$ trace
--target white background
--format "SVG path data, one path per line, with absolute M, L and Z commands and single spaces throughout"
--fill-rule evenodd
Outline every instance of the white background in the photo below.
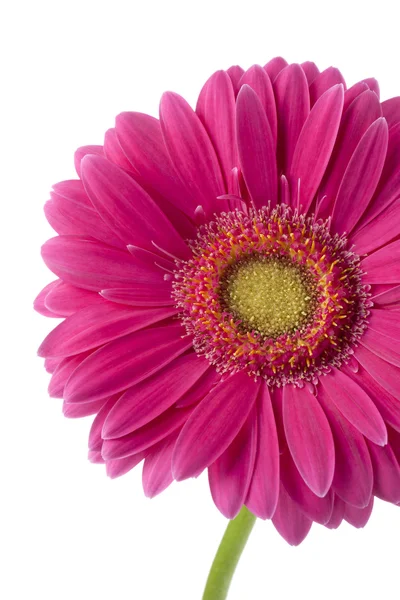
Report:
M 206 477 L 174 485 L 156 499 L 146 500 L 142 494 L 140 468 L 118 480 L 108 480 L 102 467 L 86 461 L 87 436 L 92 418 L 68 420 L 61 415 L 61 401 L 47 397 L 48 377 L 35 353 L 40 341 L 55 323 L 32 312 L 32 298 L 53 277 L 40 261 L 39 246 L 53 234 L 41 211 L 52 183 L 73 177 L 73 150 L 80 145 L 102 143 L 103 134 L 121 110 L 137 110 L 156 115 L 160 94 L 168 88 L 179 92 L 193 104 L 203 82 L 215 70 L 239 63 L 246 68 L 280 54 L 290 61 L 314 60 L 322 70 L 331 65 L 341 68 L 349 84 L 371 75 L 379 78 L 383 99 L 400 94 L 398 21 L 393 1 L 297 2 L 190 0 L 88 2 L 83 0 L 9 2 L 1 17 L 1 168 L 1 352 L 1 511 L 2 576 L 0 596 L 6 600 L 114 600 L 118 598 L 199 600 L 211 560 L 227 522 L 214 507 L 208 491 Z M 258 522 L 233 581 L 229 600 L 368 598 L 398 597 L 398 542 L 400 535 L 400 509 L 378 501 L 367 529 L 357 531 L 346 524 L 335 532 L 316 525 L 300 548 L 290 548 L 268 522 Z

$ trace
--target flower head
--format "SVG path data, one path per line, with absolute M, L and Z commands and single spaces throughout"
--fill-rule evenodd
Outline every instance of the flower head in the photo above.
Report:
M 89 437 L 90 460 L 105 463 L 110 477 L 122 475 L 143 461 L 143 490 L 151 498 L 172 483 L 208 471 L 212 499 L 223 514 L 232 519 L 244 504 L 257 516 L 270 519 L 288 543 L 299 544 L 315 522 L 335 529 L 344 519 L 356 527 L 366 525 L 376 496 L 394 504 L 400 503 L 400 254 L 400 98 L 380 102 L 377 81 L 368 78 L 347 89 L 341 73 L 332 67 L 320 73 L 314 63 L 290 64 L 279 58 L 244 71 L 239 66 L 215 73 L 202 88 L 195 112 L 178 94 L 166 93 L 161 100 L 159 120 L 141 113 L 121 113 L 102 145 L 80 148 L 75 155 L 78 179 L 56 184 L 44 212 L 58 235 L 43 246 L 43 260 L 58 278 L 39 294 L 34 307 L 44 315 L 65 318 L 45 339 L 39 350 L 51 375 L 49 394 L 64 398 L 64 414 L 70 418 L 96 414 Z

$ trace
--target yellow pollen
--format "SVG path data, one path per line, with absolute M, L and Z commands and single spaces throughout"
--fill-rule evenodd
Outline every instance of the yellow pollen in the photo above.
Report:
M 275 337 L 283 333 L 292 332 L 302 327 L 309 319 L 313 312 L 315 296 L 313 286 L 299 267 L 279 258 L 254 258 L 249 260 L 238 262 L 229 269 L 222 281 L 221 291 L 223 300 L 227 308 L 236 318 L 240 319 L 244 328 L 248 331 L 254 331 L 266 337 Z

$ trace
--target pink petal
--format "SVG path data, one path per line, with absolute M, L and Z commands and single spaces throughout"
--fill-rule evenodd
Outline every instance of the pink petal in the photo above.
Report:
M 298 388 L 292 385 L 286 385 L 283 390 L 283 419 L 287 443 L 294 461 L 307 486 L 319 497 L 325 496 L 331 485 L 333 477 L 335 464 L 335 454 L 333 440 L 329 424 L 318 401 L 306 386 L 302 388 Z
M 83 361 L 86 358 L 90 355 L 90 352 L 83 352 L 75 356 L 63 358 L 54 371 L 50 380 L 48 388 L 48 392 L 51 397 L 58 398 L 62 398 L 64 394 L 64 389 L 67 381 L 70 376 Z
M 132 281 L 150 281 L 159 282 L 163 277 L 162 271 L 156 267 L 150 270 L 136 263 L 129 252 L 107 246 L 100 242 L 78 236 L 58 236 L 47 241 L 42 248 L 42 257 L 49 269 L 69 284 L 97 292 L 107 288 L 120 287 L 132 288 Z
M 374 485 L 373 489 L 374 495 L 381 499 L 394 504 L 400 503 L 400 468 L 395 455 L 389 443 L 384 447 L 380 447 L 368 442 L 368 446 L 374 471 Z
M 244 73 L 244 69 L 241 67 L 237 65 L 233 65 L 226 71 L 232 82 L 235 94 L 237 94 L 239 90 L 239 83 L 241 78 Z
M 369 89 L 368 85 L 365 82 L 361 81 L 355 84 L 346 90 L 344 96 L 344 100 L 343 113 L 345 113 L 352 102 L 360 95 L 365 91 Z
M 132 387 L 124 393 L 110 412 L 104 425 L 103 432 L 103 439 L 121 437 L 141 427 L 160 415 L 184 395 L 198 380 L 209 367 L 209 361 L 193 352 L 177 357 L 163 369 L 149 378 Z
M 361 528 L 365 526 L 369 519 L 372 512 L 374 502 L 374 498 L 372 496 L 369 504 L 363 508 L 358 508 L 349 504 L 346 504 L 344 517 L 347 522 L 353 526 L 357 528 Z
M 59 284 L 52 289 L 47 295 L 45 301 L 46 306 L 52 311 L 65 317 L 69 316 L 84 308 L 89 306 L 103 304 L 101 296 L 97 293 L 73 286 L 59 280 Z
M 281 70 L 289 64 L 287 62 L 284 58 L 280 57 L 276 57 L 272 59 L 264 66 L 264 67 L 272 82 L 273 82 Z
M 45 304 L 46 299 L 48 294 L 60 284 L 60 280 L 58 278 L 44 287 L 35 299 L 33 306 L 36 311 L 43 316 L 56 318 L 64 315 L 56 313 L 49 310 Z
M 166 489 L 173 481 L 171 466 L 173 452 L 176 440 L 176 434 L 172 434 L 168 439 L 162 442 L 151 452 L 146 456 L 143 468 L 142 479 L 144 492 L 147 497 L 151 498 L 157 495 Z
M 238 162 L 236 143 L 235 102 L 235 95 L 232 82 L 228 74 L 224 71 L 217 71 L 208 80 L 201 90 L 196 107 L 196 112 L 204 126 L 212 142 L 217 154 L 225 180 L 225 186 L 228 190 L 228 185 L 231 180 L 231 173 L 233 168 L 237 166 Z
M 305 212 L 309 209 L 326 168 L 334 146 L 342 113 L 344 89 L 340 84 L 331 88 L 320 97 L 312 109 L 302 129 L 297 142 L 293 157 L 289 179 L 297 185 L 297 181 L 300 180 L 300 202 Z
M 308 518 L 321 524 L 325 524 L 330 520 L 332 513 L 334 495 L 330 489 L 324 497 L 319 497 L 313 493 L 304 481 L 297 468 L 292 458 L 289 450 L 285 449 L 281 454 L 281 481 L 285 489 L 291 498 Z
M 294 151 L 301 131 L 310 111 L 310 101 L 309 96 L 308 83 L 302 68 L 297 64 L 291 64 L 283 69 L 276 78 L 274 85 L 278 118 L 278 159 L 283 173 L 288 173 L 291 167 Z
M 388 123 L 389 127 L 393 127 L 400 122 L 400 96 L 394 97 L 383 102 L 382 103 L 382 107 L 383 115 L 386 119 Z
M 192 344 L 192 340 L 188 337 L 182 338 L 185 332 L 181 324 L 170 324 L 160 327 L 155 327 L 130 334 L 109 343 L 90 355 L 74 372 L 68 381 L 65 390 L 65 399 L 69 402 L 91 401 L 102 398 L 123 390 L 142 381 L 155 373 L 189 348 Z
M 195 200 L 196 205 L 202 204 L 206 212 L 213 211 L 215 198 L 224 193 L 226 190 L 216 154 L 210 139 L 199 118 L 183 98 L 177 94 L 169 92 L 163 95 L 160 106 L 160 122 L 164 141 L 173 164 L 183 184 Z
M 150 307 L 175 305 L 175 303 L 171 296 L 172 286 L 170 281 L 161 281 L 158 285 L 150 282 L 135 282 L 133 289 L 117 288 L 106 289 L 101 291 L 101 296 L 107 300 L 120 304 L 132 306 L 146 306 Z
M 310 86 L 310 98 L 311 106 L 313 106 L 320 97 L 329 89 L 338 84 L 342 84 L 345 90 L 346 88 L 345 80 L 342 75 L 338 69 L 333 67 L 329 67 L 317 75 Z
M 396 201 L 385 210 L 383 211 L 365 226 L 361 229 L 356 228 L 351 237 L 351 242 L 356 245 L 355 252 L 360 255 L 372 252 L 391 241 L 399 235 L 400 231 L 400 202 Z
M 357 96 L 343 115 L 339 130 L 335 147 L 322 184 L 319 192 L 319 196 L 327 195 L 332 210 L 339 188 L 352 156 L 361 139 L 372 123 L 381 117 L 381 108 L 377 96 L 366 88 L 365 91 Z
M 137 453 L 139 454 L 132 455 L 122 459 L 110 460 L 106 462 L 106 472 L 109 477 L 113 479 L 121 476 L 127 473 L 141 462 L 144 458 L 144 453 Z
M 281 484 L 278 504 L 274 515 L 272 518 L 272 522 L 279 533 L 290 545 L 295 546 L 299 545 L 305 538 L 309 532 L 312 524 L 312 521 L 306 517 L 292 500 Z
M 59 358 L 46 358 L 44 362 L 44 366 L 46 371 L 51 374 L 54 372 L 58 365 L 63 359 Z
M 389 244 L 377 251 L 362 260 L 361 265 L 362 268 L 365 273 L 364 278 L 364 283 L 373 284 L 389 283 L 398 284 L 400 283 L 400 239 Z
M 130 433 L 114 439 L 105 439 L 102 445 L 102 456 L 106 460 L 123 458 L 147 450 L 162 440 L 165 439 L 173 432 L 181 429 L 182 425 L 186 422 L 192 411 L 192 408 L 178 409 L 171 407 L 165 410 L 162 414 Z M 102 438 L 106 437 L 103 428 Z M 104 426 L 107 427 L 107 418 Z
M 89 154 L 94 154 L 104 156 L 103 146 L 99 145 L 89 145 L 80 147 L 75 151 L 74 156 L 74 161 L 75 169 L 77 173 L 79 178 L 81 178 L 81 171 L 80 167 L 83 157 Z
M 225 517 L 232 519 L 238 514 L 244 503 L 252 477 L 257 447 L 257 427 L 256 412 L 253 404 L 253 408 L 241 429 L 230 445 L 208 469 L 209 483 L 212 497 L 216 506 Z
M 111 128 L 106 131 L 104 141 L 104 154 L 107 159 L 114 164 L 128 172 L 132 172 L 136 174 L 136 172 L 124 152 L 117 135 L 116 129 Z
M 376 94 L 379 99 L 380 95 L 380 89 L 378 81 L 374 78 L 367 78 L 363 80 L 363 83 L 367 84 L 369 88 L 370 89 Z
M 101 452 L 103 443 L 102 432 L 103 425 L 106 418 L 109 412 L 114 405 L 117 401 L 121 394 L 117 394 L 103 400 L 103 405 L 93 421 L 89 434 L 89 439 L 88 443 L 89 449 L 93 451 L 97 451 Z M 92 404 L 91 402 L 86 404 Z
M 93 205 L 88 197 L 81 180 L 65 180 L 53 185 L 53 191 L 51 195 L 53 198 L 53 194 L 63 197 L 71 201 L 80 206 L 85 206 L 93 210 Z
M 381 359 L 364 347 L 360 346 L 356 349 L 355 356 L 357 360 L 375 380 L 378 384 L 386 390 L 397 399 L 400 400 L 400 370 L 396 367 Z
M 377 295 L 373 295 L 372 298 L 374 304 L 383 305 L 388 305 L 388 304 L 400 302 L 400 286 L 391 287 L 387 291 L 381 292 Z
M 379 412 L 370 397 L 351 379 L 340 370 L 333 368 L 330 373 L 320 378 L 320 383 L 332 401 L 348 421 L 366 437 L 375 443 L 382 445 L 387 444 L 387 433 L 385 424 Z
M 196 403 L 203 399 L 210 391 L 211 389 L 221 381 L 221 375 L 216 371 L 214 366 L 210 365 L 206 372 L 201 376 L 194 386 L 179 399 L 176 404 L 177 408 L 185 407 Z
M 155 271 L 160 274 L 160 267 L 162 271 L 163 276 L 165 271 L 172 273 L 175 269 L 174 261 L 171 257 L 164 253 L 162 257 L 154 252 L 146 250 L 133 245 L 128 245 L 127 248 L 130 254 L 134 257 L 136 262 L 151 271 Z M 157 281 L 151 281 L 151 283 L 156 283 L 160 286 L 160 281 L 158 278 Z M 149 281 L 145 282 L 149 284 Z
M 332 217 L 332 229 L 333 233 L 351 232 L 365 211 L 377 186 L 382 170 L 386 155 L 388 142 L 388 128 L 385 119 L 380 118 L 371 125 L 361 139 L 347 167 L 337 195 Z
M 265 111 L 273 138 L 276 145 L 277 135 L 277 114 L 274 93 L 270 78 L 264 69 L 258 65 L 252 65 L 243 75 L 239 83 L 240 87 L 246 84 L 250 86 L 256 93 Z
M 279 450 L 277 433 L 274 415 L 268 386 L 264 383 L 261 386 L 260 392 L 257 402 L 258 413 L 257 418 L 258 425 L 257 448 L 253 474 L 245 504 L 249 510 L 258 517 L 263 519 L 267 519 L 271 518 L 275 511 L 277 505 L 279 493 Z
M 198 475 L 224 452 L 239 432 L 247 417 L 256 399 L 259 388 L 259 385 L 252 380 L 247 373 L 240 371 L 216 385 L 196 408 L 182 430 L 176 444 L 173 460 L 173 473 L 175 479 L 180 480 Z
M 382 359 L 400 368 L 400 360 L 399 345 L 400 335 L 396 340 L 389 336 L 375 330 L 371 327 L 369 327 L 359 342 L 370 351 Z M 397 319 L 398 323 L 400 320 L 398 317 Z
M 239 156 L 244 179 L 252 199 L 257 209 L 266 206 L 270 201 L 272 206 L 275 206 L 277 199 L 277 169 L 275 151 L 275 146 L 270 127 L 265 112 L 257 95 L 248 85 L 243 85 L 237 97 L 237 129 Z
M 104 400 L 100 400 L 92 402 L 83 404 L 73 404 L 63 403 L 63 413 L 65 417 L 70 418 L 80 418 L 94 414 L 98 413 L 104 404 Z
M 62 323 L 52 330 L 42 343 L 38 351 L 39 356 L 66 356 L 76 354 L 95 348 L 120 337 L 138 330 L 176 314 L 176 308 L 133 308 L 113 305 L 105 301 L 101 304 L 96 306 L 90 306 L 65 319 Z
M 88 453 L 88 460 L 94 464 L 104 464 L 105 461 L 104 460 L 102 457 L 100 452 L 96 452 L 90 451 Z
M 320 72 L 318 68 L 315 63 L 310 61 L 308 61 L 301 63 L 301 65 L 300 65 L 306 76 L 308 84 L 310 85 Z
M 344 501 L 358 507 L 365 507 L 371 499 L 373 480 L 373 470 L 367 447 L 364 438 L 348 421 L 335 406 L 322 386 L 318 386 L 318 398 L 328 418 L 334 439 L 336 460 L 332 487 L 336 494 Z
M 190 256 L 190 250 L 164 214 L 146 192 L 123 171 L 105 159 L 97 156 L 86 156 L 82 162 L 82 174 L 84 185 L 91 200 L 104 221 L 113 229 L 126 244 L 134 244 L 149 250 L 154 250 L 153 241 L 172 254 L 181 258 L 186 258 Z
M 342 522 L 344 517 L 346 505 L 344 501 L 337 496 L 335 496 L 334 501 L 332 514 L 330 519 L 326 524 L 325 522 L 325 527 L 332 529 L 337 529 Z

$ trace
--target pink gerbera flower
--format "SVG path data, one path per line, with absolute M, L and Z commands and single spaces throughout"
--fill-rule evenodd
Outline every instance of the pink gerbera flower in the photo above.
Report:
M 160 119 L 129 111 L 118 116 L 115 127 L 106 133 L 104 145 L 79 148 L 74 158 L 79 179 L 57 183 L 45 208 L 46 218 L 58 234 L 43 246 L 43 261 L 58 278 L 39 294 L 34 307 L 47 316 L 66 318 L 43 341 L 39 351 L 51 376 L 49 395 L 64 398 L 64 415 L 78 417 L 96 413 L 89 437 L 90 460 L 105 464 L 111 478 L 124 474 L 143 460 L 143 485 L 146 496 L 157 495 L 173 481 L 197 476 L 207 468 L 213 501 L 226 517 L 233 518 L 244 504 L 256 517 L 271 518 L 278 531 L 291 545 L 303 541 L 314 521 L 334 529 L 344 520 L 359 528 L 367 523 L 375 496 L 398 505 L 400 496 L 400 97 L 380 103 L 378 83 L 370 78 L 347 88 L 341 73 L 332 67 L 320 73 L 314 63 L 290 64 L 279 58 L 244 72 L 239 66 L 214 73 L 202 89 L 195 112 L 179 94 L 167 93 L 161 98 Z

